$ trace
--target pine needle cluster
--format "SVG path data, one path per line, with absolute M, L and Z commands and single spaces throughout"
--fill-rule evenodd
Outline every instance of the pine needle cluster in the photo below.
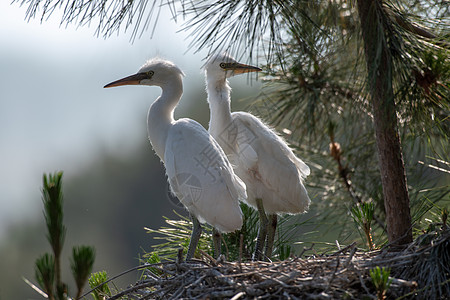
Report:
M 43 179 L 42 197 L 44 208 L 44 214 L 47 230 L 47 237 L 52 249 L 52 253 L 45 253 L 36 260 L 35 265 L 35 276 L 38 283 L 42 290 L 40 293 L 45 294 L 48 299 L 56 299 L 60 300 L 69 298 L 68 285 L 62 281 L 61 274 L 61 255 L 65 239 L 66 228 L 63 221 L 63 210 L 62 171 L 57 173 L 48 175 L 44 174 Z M 72 248 L 72 256 L 70 265 L 77 289 L 76 299 L 80 298 L 84 285 L 85 285 L 92 270 L 95 258 L 95 248 L 88 246 L 80 246 Z

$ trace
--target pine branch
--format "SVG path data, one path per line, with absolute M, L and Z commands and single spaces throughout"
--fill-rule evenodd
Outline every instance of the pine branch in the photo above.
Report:
M 53 256 L 47 253 L 37 259 L 35 263 L 35 277 L 38 283 L 43 290 L 47 295 L 48 299 L 53 300 L 55 299 L 54 294 L 55 270 L 55 264 Z
M 73 247 L 72 252 L 71 267 L 74 278 L 76 283 L 77 289 L 77 293 L 75 299 L 79 299 L 81 297 L 83 288 L 87 281 L 89 276 L 92 271 L 93 266 L 95 259 L 95 250 L 93 247 L 83 246 Z
M 420 37 L 427 39 L 436 45 L 450 49 L 450 43 L 444 40 L 440 40 L 440 36 L 432 32 L 431 29 L 425 27 L 419 24 L 412 22 L 406 17 L 398 11 L 395 11 L 385 5 L 384 9 L 386 13 L 391 19 L 394 23 L 395 22 L 404 29 L 409 32 Z
M 62 182 L 63 172 L 58 172 L 53 175 L 49 173 L 48 177 L 45 173 L 43 179 L 43 187 L 42 191 L 44 207 L 44 215 L 48 231 L 47 238 L 52 248 L 54 256 L 54 261 L 57 297 L 60 299 L 64 298 L 64 294 L 66 289 L 65 285 L 61 282 L 61 254 L 65 240 L 66 228 L 63 222 L 63 205 Z
M 348 177 L 349 169 L 348 171 L 348 166 L 343 166 L 342 159 L 342 152 L 340 144 L 335 141 L 334 134 L 334 130 L 336 125 L 331 122 L 330 121 L 328 131 L 330 139 L 330 154 L 338 165 L 338 173 L 342 180 L 344 185 L 355 204 L 360 205 L 363 203 L 362 199 L 355 193 L 351 181 Z M 386 226 L 382 220 L 374 213 L 373 217 L 380 227 L 386 232 Z

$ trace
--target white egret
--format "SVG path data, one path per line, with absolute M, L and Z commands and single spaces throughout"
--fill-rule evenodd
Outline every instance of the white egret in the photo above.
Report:
M 243 221 L 239 201 L 246 199 L 245 184 L 235 175 L 228 159 L 213 137 L 197 122 L 186 118 L 174 120 L 173 113 L 183 93 L 182 79 L 183 73 L 176 65 L 169 61 L 156 58 L 145 63 L 137 73 L 106 85 L 105 88 L 126 85 L 136 85 L 159 86 L 162 90 L 161 96 L 149 107 L 147 123 L 149 138 L 153 148 L 164 164 L 172 191 L 185 206 L 191 215 L 193 222 L 193 229 L 186 259 L 192 259 L 201 233 L 201 223 L 208 223 L 221 232 L 231 232 L 241 228 Z
M 230 94 L 231 90 L 227 78 L 238 74 L 261 71 L 259 68 L 239 63 L 227 54 L 223 54 L 210 57 L 205 66 L 206 87 L 210 109 L 210 117 L 209 132 L 215 138 L 229 158 L 237 175 L 243 180 L 247 188 L 247 203 L 259 211 L 260 223 L 256 247 L 253 258 L 258 261 L 262 256 L 262 250 L 267 239 L 265 251 L 268 258 L 271 256 L 277 222 L 277 215 L 282 213 L 293 214 L 304 213 L 311 203 L 303 183 L 304 178 L 309 175 L 310 169 L 303 161 L 296 156 L 284 140 L 273 130 L 252 114 L 244 112 L 231 112 L 230 105 Z M 265 212 L 269 213 L 270 225 L 268 219 Z

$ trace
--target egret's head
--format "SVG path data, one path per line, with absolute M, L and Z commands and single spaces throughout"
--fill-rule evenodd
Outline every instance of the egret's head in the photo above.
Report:
M 205 66 L 205 71 L 207 72 L 207 76 L 211 78 L 224 79 L 240 74 L 252 72 L 257 72 L 262 71 L 260 68 L 249 65 L 243 64 L 238 62 L 228 54 L 224 53 L 224 54 L 215 55 L 210 57 L 207 62 Z
M 175 80 L 180 78 L 184 75 L 182 71 L 173 63 L 167 60 L 162 59 L 158 58 L 154 58 L 146 62 L 139 70 L 136 74 L 126 77 L 110 83 L 104 86 L 106 88 L 125 85 L 141 85 L 158 86 L 162 86 Z

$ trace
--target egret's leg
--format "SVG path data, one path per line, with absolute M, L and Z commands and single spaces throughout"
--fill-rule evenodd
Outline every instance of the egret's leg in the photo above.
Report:
M 214 258 L 218 258 L 220 256 L 221 252 L 221 233 L 215 228 L 213 228 L 213 236 Z
M 200 223 L 196 217 L 192 215 L 191 214 L 191 218 L 193 223 L 193 228 L 190 241 L 188 250 L 186 258 L 186 260 L 189 260 L 193 258 L 202 230 Z
M 267 227 L 268 221 L 264 208 L 263 204 L 262 199 L 258 198 L 257 197 L 256 202 L 259 215 L 259 221 L 260 221 L 257 239 L 255 249 L 255 251 L 253 255 L 253 261 L 261 260 L 263 253 L 264 244 L 266 239 L 267 233 Z
M 278 214 L 269 214 L 268 216 L 269 222 L 268 220 L 267 238 L 265 250 L 265 256 L 270 259 L 272 255 L 273 248 L 276 230 L 278 220 L 277 215 Z

